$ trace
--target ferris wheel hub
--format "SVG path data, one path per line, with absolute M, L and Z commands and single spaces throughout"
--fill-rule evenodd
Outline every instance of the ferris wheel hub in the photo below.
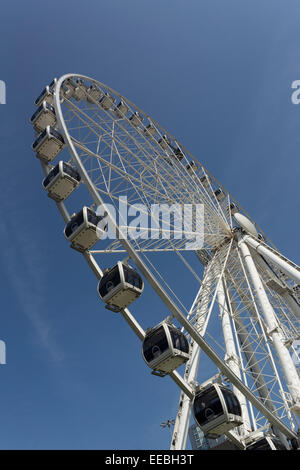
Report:
M 254 224 L 246 217 L 242 214 L 238 212 L 233 215 L 233 216 L 239 226 L 247 232 L 256 237 L 258 236 L 258 233 Z

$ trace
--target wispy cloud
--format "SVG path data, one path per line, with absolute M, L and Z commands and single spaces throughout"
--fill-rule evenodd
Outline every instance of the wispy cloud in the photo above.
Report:
M 51 325 L 45 314 L 47 310 L 45 300 L 45 295 L 47 291 L 47 270 L 44 256 L 42 250 L 41 240 L 35 234 L 33 229 L 26 219 L 27 212 L 23 210 L 24 206 L 20 201 L 8 197 L 1 202 L 0 213 L 2 222 L 0 226 L 0 238 L 3 248 L 0 253 L 3 265 L 2 269 L 10 282 L 21 311 L 24 313 L 29 320 L 34 330 L 38 340 L 47 353 L 50 360 L 57 363 L 61 361 L 63 355 L 51 332 Z

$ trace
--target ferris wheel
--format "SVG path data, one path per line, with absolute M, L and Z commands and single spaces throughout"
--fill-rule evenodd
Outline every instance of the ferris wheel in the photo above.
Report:
M 104 84 L 83 75 L 69 74 L 52 81 L 34 102 L 37 108 L 31 119 L 36 135 L 32 147 L 43 168 L 43 186 L 48 195 L 56 204 L 65 223 L 64 235 L 70 246 L 83 256 L 97 278 L 97 292 L 105 308 L 121 315 L 142 342 L 142 357 L 155 376 L 170 376 L 180 389 L 179 404 L 170 449 L 185 449 L 192 415 L 203 435 L 216 442 L 223 435 L 225 444 L 237 449 L 290 449 L 299 446 L 300 388 L 300 362 L 298 354 L 300 347 L 300 268 L 280 253 L 263 232 L 238 203 L 194 156 L 155 121 L 127 99 Z M 142 298 L 146 283 L 162 304 L 161 317 L 145 330 L 134 315 L 135 299 Z M 71 215 L 68 208 L 71 200 L 79 209 Z

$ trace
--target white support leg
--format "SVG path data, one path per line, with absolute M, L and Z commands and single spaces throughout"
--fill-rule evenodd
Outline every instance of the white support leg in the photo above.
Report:
M 279 253 L 272 249 L 266 245 L 256 240 L 248 235 L 243 236 L 244 242 L 245 242 L 268 260 L 273 263 L 289 277 L 295 281 L 296 283 L 300 284 L 300 269 L 297 269 L 298 267 L 292 263 Z
M 241 376 L 239 362 L 239 358 L 237 354 L 230 317 L 230 309 L 229 300 L 226 294 L 224 278 L 217 288 L 217 295 L 221 320 L 224 340 L 226 351 L 226 355 L 225 360 L 235 375 L 241 379 Z M 232 388 L 239 401 L 241 408 L 243 421 L 243 425 L 240 426 L 241 434 L 244 435 L 251 430 L 250 420 L 248 410 L 246 398 L 236 387 Z
M 178 412 L 175 422 L 173 435 L 170 450 L 182 450 L 186 449 L 186 445 L 190 421 L 190 417 L 192 409 L 192 400 L 185 394 L 181 393 Z M 191 309 L 192 313 L 196 306 L 197 310 L 196 314 L 198 319 L 195 326 L 202 336 L 205 332 L 205 330 L 210 296 L 210 292 L 212 284 L 212 270 L 209 271 L 207 267 L 203 277 L 203 282 Z M 186 367 L 185 378 L 186 382 L 189 383 L 197 379 L 198 369 L 201 349 L 197 343 L 193 342 L 191 358 L 189 360 Z M 197 309 L 197 304 L 201 295 L 202 297 L 200 306 Z
M 242 257 L 244 261 L 252 283 L 254 288 L 257 299 L 262 311 L 268 330 L 268 334 L 273 344 L 282 368 L 287 384 L 290 393 L 293 401 L 292 411 L 300 417 L 300 379 L 290 354 L 284 343 L 276 317 L 263 286 L 262 282 L 256 268 L 249 249 L 242 236 L 239 236 L 239 243 L 238 243 Z
M 277 293 L 284 299 L 294 314 L 300 318 L 300 306 L 281 281 L 282 280 L 278 279 L 268 264 L 263 257 L 256 252 L 255 250 L 250 251 L 254 260 L 264 271 L 268 272 L 270 278 L 280 283 L 279 285 L 283 285 L 281 289 L 277 289 Z
M 231 307 L 234 312 L 234 322 L 236 326 L 238 339 L 241 345 L 243 345 L 243 353 L 245 357 L 259 396 L 263 399 L 266 407 L 274 414 L 277 414 L 273 403 L 270 398 L 268 387 L 265 381 L 258 361 L 255 352 L 249 339 L 247 330 L 244 325 L 240 316 L 232 294 L 229 288 L 227 290 Z M 286 449 L 290 449 L 285 435 L 278 431 L 277 432 L 279 437 Z M 251 404 L 250 402 L 250 407 L 253 429 L 257 431 L 257 423 L 253 413 Z M 251 431 L 252 427 L 249 427 L 248 430 Z M 235 284 L 231 279 L 231 283 Z

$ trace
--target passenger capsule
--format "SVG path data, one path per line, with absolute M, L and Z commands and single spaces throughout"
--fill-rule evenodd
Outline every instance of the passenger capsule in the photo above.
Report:
M 124 118 L 124 117 L 127 113 L 129 110 L 129 108 L 126 103 L 125 103 L 122 99 L 114 109 L 115 114 L 120 118 Z
M 171 143 L 167 136 L 168 135 L 164 135 L 158 140 L 158 144 L 162 147 L 160 148 L 166 149 L 171 146 Z
M 35 129 L 36 130 L 40 132 L 44 130 L 48 125 L 53 127 L 56 123 L 56 117 L 54 108 L 47 101 L 43 101 L 42 103 L 32 116 L 30 120 Z
M 38 107 L 45 101 L 51 105 L 53 105 L 53 94 L 54 88 L 56 84 L 57 80 L 55 78 L 51 83 L 44 88 L 38 97 L 35 101 L 35 105 Z
M 102 97 L 103 93 L 101 89 L 96 85 L 92 84 L 87 90 L 87 94 L 86 98 L 89 103 L 93 104 L 98 101 Z
M 224 192 L 221 188 L 219 188 L 215 191 L 214 192 L 215 196 L 218 201 L 221 202 L 226 196 Z
M 246 446 L 246 450 L 252 450 L 256 451 L 261 450 L 286 450 L 286 448 L 283 444 L 278 438 L 269 436 L 265 436 L 257 438 L 254 441 L 247 445 Z
M 156 133 L 156 129 L 152 123 L 150 123 L 145 127 L 144 132 L 144 134 L 147 136 L 153 137 Z
M 163 376 L 171 372 L 186 362 L 189 358 L 189 344 L 184 334 L 179 329 L 165 321 L 154 328 L 147 330 L 142 346 L 142 351 L 143 357 L 148 366 L 153 369 L 154 374 Z
M 62 135 L 58 132 L 51 126 L 47 126 L 45 130 L 39 135 L 32 145 L 32 149 L 36 152 L 38 158 L 44 161 L 48 162 L 53 160 L 59 153 L 65 145 Z
M 265 241 L 265 240 L 264 236 L 260 233 L 258 233 L 257 236 L 258 239 L 264 241 Z
M 110 310 L 117 312 L 127 307 L 143 293 L 144 284 L 142 278 L 136 270 L 129 266 L 119 261 L 114 267 L 105 271 L 101 279 L 98 284 L 98 293 L 100 298 L 107 304 L 106 307 Z
M 60 202 L 66 199 L 75 189 L 79 184 L 81 178 L 77 170 L 75 169 L 69 164 L 61 160 L 48 174 L 42 182 L 43 186 L 48 193 L 48 196 L 57 202 Z
M 83 207 L 83 209 L 72 217 L 65 227 L 64 232 L 65 237 L 71 242 L 71 247 L 82 252 L 91 248 L 104 234 L 107 229 L 106 215 L 102 216 L 98 216 L 94 211 L 87 207 Z
M 74 91 L 72 87 L 71 87 L 69 81 L 62 83 L 60 89 L 60 98 L 63 99 L 71 99 L 74 93 Z
M 205 189 L 206 188 L 209 186 L 210 182 L 209 178 L 205 175 L 200 178 L 200 181 Z
M 77 101 L 80 101 L 87 98 L 87 92 L 88 88 L 84 83 L 83 81 L 79 80 L 77 81 L 78 85 L 75 89 L 73 94 L 73 98 Z
M 293 285 L 292 290 L 295 296 L 300 300 L 300 285 L 294 284 L 294 287 Z
M 188 165 L 186 167 L 187 172 L 191 175 L 194 175 L 197 170 L 198 170 L 198 166 L 194 161 L 190 161 Z
M 231 202 L 229 206 L 229 210 L 231 214 L 232 215 L 233 215 L 238 212 L 239 212 L 239 208 L 235 205 L 237 204 L 232 203 Z
M 185 155 L 184 154 L 180 148 L 178 147 L 174 148 L 173 147 L 173 152 L 176 158 L 180 161 L 184 158 Z
M 105 93 L 99 101 L 99 105 L 105 110 L 109 110 L 113 104 L 114 104 L 115 100 L 110 94 L 106 93 Z
M 212 437 L 217 437 L 234 428 L 242 424 L 242 417 L 240 404 L 236 396 L 228 387 L 217 384 L 211 384 L 203 389 L 196 392 L 193 405 L 194 416 L 197 423 L 203 432 L 203 433 Z
M 138 127 L 139 123 L 140 125 L 143 120 L 143 118 L 138 112 L 134 112 L 129 118 L 130 123 L 135 127 Z
M 66 81 L 67 85 L 71 90 L 72 91 L 72 95 L 71 95 L 76 101 L 80 101 L 86 97 L 87 90 L 88 88 L 87 86 L 82 79 L 73 79 L 71 78 Z

